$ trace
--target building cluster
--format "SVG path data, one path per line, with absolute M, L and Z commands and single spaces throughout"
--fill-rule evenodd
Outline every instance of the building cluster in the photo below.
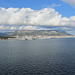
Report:
M 46 36 L 38 35 L 36 36 L 21 36 L 23 37 L 18 36 L 18 38 L 16 35 L 16 39 L 21 40 L 30 40 L 43 39 L 50 39 L 63 38 L 75 38 L 75 36 Z

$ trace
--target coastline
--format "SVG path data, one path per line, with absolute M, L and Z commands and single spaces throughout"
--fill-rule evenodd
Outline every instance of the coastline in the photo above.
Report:
M 37 37 L 32 38 L 28 39 L 30 38 L 24 38 L 22 37 L 18 38 L 14 37 L 16 38 L 11 38 L 3 39 L 5 38 L 0 38 L 0 40 L 13 40 L 11 39 L 16 40 L 31 40 L 44 39 L 51 39 L 64 38 L 75 38 L 75 35 L 71 36 L 42 36 L 37 38 Z

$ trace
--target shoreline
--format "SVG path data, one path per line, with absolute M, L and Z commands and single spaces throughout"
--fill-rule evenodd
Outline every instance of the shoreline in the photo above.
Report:
M 45 39 L 51 39 L 64 38 L 75 38 L 75 34 L 74 36 L 44 36 L 37 38 L 35 36 L 35 39 L 30 38 L 32 39 L 25 38 L 28 40 L 32 40 Z M 10 38 L 6 39 L 2 38 L 4 39 L 0 38 L 0 40 L 22 40 L 24 39 L 21 39 L 22 37 L 20 39 L 14 38 Z

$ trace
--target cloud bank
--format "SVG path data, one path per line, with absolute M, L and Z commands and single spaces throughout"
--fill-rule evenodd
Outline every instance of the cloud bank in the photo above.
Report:
M 11 26 L 0 25 L 0 30 L 16 30 L 18 28 L 14 26 L 9 27 Z
M 27 26 L 32 25 L 37 25 L 41 26 L 39 25 L 44 26 L 75 26 L 75 16 L 71 16 L 70 18 L 64 17 L 63 18 L 61 14 L 58 13 L 60 12 L 56 12 L 55 9 L 51 8 L 46 8 L 39 10 L 34 10 L 30 8 L 20 8 L 22 9 L 16 8 L 7 8 L 9 9 L 4 8 L 0 8 L 0 25 L 15 25 L 13 26 L 18 25 L 29 25 Z M 14 27 L 10 28 L 13 29 L 13 28 Z
M 53 30 L 50 28 L 39 28 L 36 26 L 18 26 L 20 27 L 14 26 L 9 26 L 1 25 L 0 28 L 1 31 L 8 30 L 8 31 L 11 30 L 13 31 L 18 30 Z

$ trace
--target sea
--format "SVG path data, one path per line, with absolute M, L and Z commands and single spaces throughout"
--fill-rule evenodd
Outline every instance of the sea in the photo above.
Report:
M 62 39 L 58 38 L 60 39 L 50 39 L 34 40 L 24 40 L 26 41 L 22 40 L 0 40 L 0 75 L 75 75 L 75 38 L 66 38 Z

